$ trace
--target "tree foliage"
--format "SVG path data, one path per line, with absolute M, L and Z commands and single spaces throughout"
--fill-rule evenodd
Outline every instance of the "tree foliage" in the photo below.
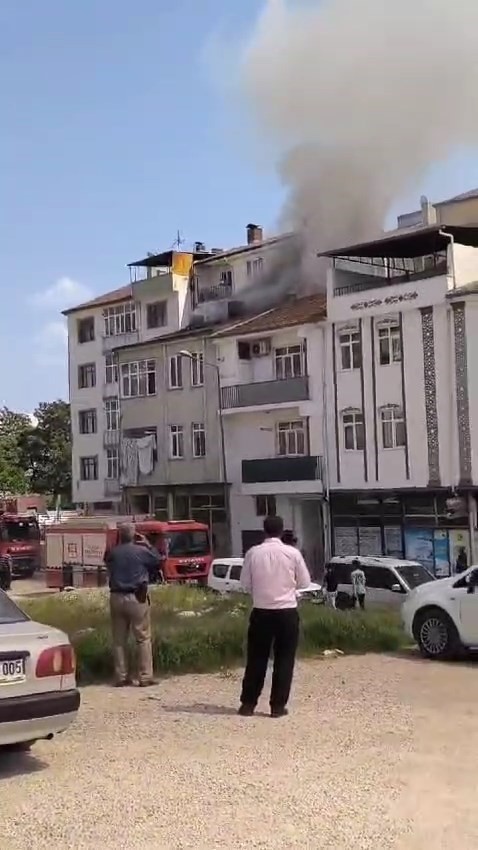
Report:
M 32 423 L 29 416 L 11 411 L 6 408 L 0 411 L 0 493 L 21 494 L 27 492 L 33 492 L 56 496 L 60 495 L 63 501 L 71 501 L 71 448 L 70 407 L 66 402 L 58 400 L 51 402 L 42 402 L 34 412 L 35 424 Z

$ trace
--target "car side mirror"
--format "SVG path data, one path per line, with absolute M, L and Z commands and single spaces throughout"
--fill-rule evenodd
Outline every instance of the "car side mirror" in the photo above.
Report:
M 391 586 L 391 591 L 394 593 L 403 593 L 401 585 L 398 583 L 396 583 Z

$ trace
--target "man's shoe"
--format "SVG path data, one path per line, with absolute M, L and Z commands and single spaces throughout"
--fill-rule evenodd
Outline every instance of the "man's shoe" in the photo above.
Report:
M 129 679 L 125 679 L 127 680 L 120 680 L 115 682 L 114 687 L 117 688 L 127 687 L 132 685 L 132 681 Z
M 271 717 L 277 719 L 275 718 L 280 718 L 284 717 L 288 715 L 288 709 L 284 707 L 282 708 L 271 708 Z
M 143 688 L 147 687 L 151 687 L 159 684 L 158 680 L 153 679 L 149 679 L 151 680 L 144 680 L 139 682 L 139 687 Z
M 241 704 L 237 714 L 243 717 L 250 717 L 254 715 L 255 708 L 256 707 L 245 704 Z

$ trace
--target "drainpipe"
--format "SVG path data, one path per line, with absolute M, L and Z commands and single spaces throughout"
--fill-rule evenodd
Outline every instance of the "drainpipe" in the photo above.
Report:
M 450 265 L 453 285 L 452 287 L 454 291 L 456 288 L 456 279 L 455 256 L 454 250 L 455 244 L 454 235 L 446 231 L 439 229 L 438 233 L 449 241 L 449 246 L 451 249 L 451 255 L 450 259 L 451 259 Z

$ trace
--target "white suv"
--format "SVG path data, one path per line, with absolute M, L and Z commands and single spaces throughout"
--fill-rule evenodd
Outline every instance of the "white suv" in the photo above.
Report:
M 473 566 L 462 574 L 438 580 L 419 586 L 408 595 L 402 606 L 402 617 L 407 633 L 417 642 L 421 652 L 425 657 L 440 659 L 453 658 L 460 650 L 478 648 L 478 566 Z

